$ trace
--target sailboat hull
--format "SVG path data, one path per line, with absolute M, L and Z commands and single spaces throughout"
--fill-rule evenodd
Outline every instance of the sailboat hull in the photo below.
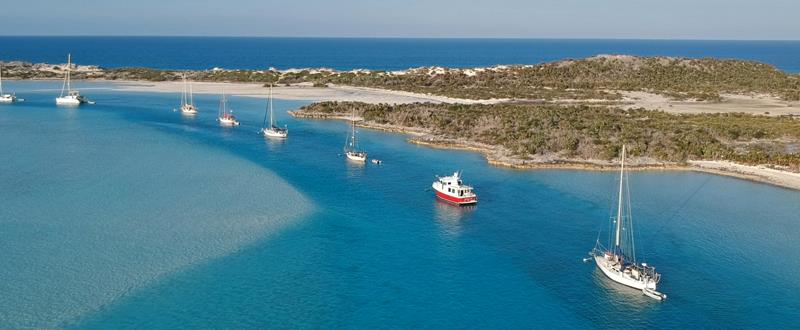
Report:
M 83 103 L 80 99 L 69 97 L 60 97 L 56 98 L 56 104 L 59 105 L 79 105 Z
M 221 126 L 230 127 L 234 126 L 238 126 L 240 123 L 236 120 L 225 118 L 218 118 L 218 120 Z
M 11 95 L 3 95 L 1 96 L 0 97 L 0 103 L 12 103 L 17 101 L 17 98 Z
M 264 136 L 271 138 L 276 138 L 283 139 L 287 137 L 288 133 L 288 132 L 282 130 L 282 131 L 275 130 L 271 129 L 264 129 L 262 132 Z
M 366 158 L 367 158 L 366 154 L 361 153 L 347 152 L 346 155 L 347 159 L 358 162 L 366 162 Z
M 624 272 L 613 267 L 613 264 L 603 255 L 595 255 L 595 259 L 597 267 L 610 279 L 618 283 L 635 289 L 642 290 L 646 288 L 652 290 L 656 290 L 656 283 L 649 280 L 645 281 L 636 279 L 628 276 Z
M 181 112 L 186 115 L 193 115 L 197 114 L 197 110 L 195 107 L 187 105 L 185 105 L 181 107 Z

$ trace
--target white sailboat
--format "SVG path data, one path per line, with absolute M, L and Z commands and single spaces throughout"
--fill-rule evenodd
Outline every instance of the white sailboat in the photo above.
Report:
M 8 94 L 4 93 L 2 85 L 2 65 L 0 65 L 0 103 L 11 103 L 24 101 L 25 100 L 16 97 L 15 93 Z
M 366 162 L 367 156 L 366 152 L 358 148 L 356 136 L 355 121 L 355 113 L 353 109 L 353 114 L 351 120 L 352 124 L 350 133 L 348 137 L 344 148 L 344 152 L 347 159 L 358 162 Z
M 85 97 L 80 95 L 79 91 L 71 89 L 70 79 L 71 63 L 71 54 L 68 54 L 68 60 L 65 78 L 62 88 L 61 94 L 56 100 L 56 105 L 79 105 L 84 103 L 88 103 L 93 104 L 93 102 L 89 101 Z
M 219 115 L 217 119 L 220 125 L 228 127 L 233 126 L 237 126 L 240 124 L 236 117 L 228 110 L 227 105 L 227 100 L 223 89 L 222 98 L 220 102 Z
M 628 180 L 624 167 L 626 149 L 624 145 L 622 149 L 618 202 L 616 217 L 611 218 L 614 233 L 613 240 L 609 242 L 610 248 L 603 247 L 598 239 L 595 248 L 589 253 L 597 266 L 607 277 L 616 282 L 642 291 L 646 295 L 657 300 L 666 300 L 666 295 L 657 291 L 657 286 L 662 276 L 655 272 L 655 268 L 645 263 L 638 262 L 636 256 L 633 227 L 629 197 Z M 626 196 L 629 201 L 625 202 Z
M 275 123 L 273 111 L 273 106 L 272 85 L 270 85 L 269 90 L 269 98 L 267 110 L 265 114 L 263 126 L 260 132 L 265 136 L 273 138 L 286 138 L 288 135 L 288 129 L 285 125 L 283 128 L 277 126 Z M 267 116 L 269 118 L 269 122 L 267 126 Z
M 187 115 L 195 115 L 198 111 L 193 102 L 193 96 L 191 83 L 187 80 L 185 72 L 183 76 L 184 89 L 183 90 L 181 102 L 181 113 Z

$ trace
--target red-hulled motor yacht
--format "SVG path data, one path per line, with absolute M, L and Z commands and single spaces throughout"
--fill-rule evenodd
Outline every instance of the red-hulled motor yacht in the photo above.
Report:
M 437 177 L 437 179 L 432 185 L 437 197 L 448 202 L 459 205 L 469 205 L 477 203 L 477 197 L 471 186 L 463 184 L 459 172 L 455 172 L 452 176 L 441 177 Z

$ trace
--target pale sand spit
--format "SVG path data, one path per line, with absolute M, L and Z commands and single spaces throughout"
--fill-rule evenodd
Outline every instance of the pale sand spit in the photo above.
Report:
M 774 96 L 763 94 L 744 95 L 738 94 L 721 94 L 722 102 L 683 101 L 673 100 L 665 96 L 646 92 L 621 92 L 623 96 L 624 109 L 643 108 L 651 110 L 660 110 L 671 113 L 683 113 L 687 114 L 698 113 L 745 113 L 759 115 L 779 116 L 784 115 L 800 115 L 800 102 L 790 102 L 784 101 Z
M 478 103 L 489 104 L 502 102 L 507 100 L 496 99 L 490 100 L 474 100 L 462 99 L 408 92 L 372 88 L 332 85 L 328 87 L 314 87 L 309 84 L 296 84 L 289 86 L 279 86 L 273 88 L 273 96 L 278 99 L 291 100 L 322 101 L 356 101 L 375 104 L 381 103 L 396 104 L 420 102 L 473 104 Z M 266 98 L 268 90 L 263 84 L 247 83 L 203 82 L 193 82 L 192 86 L 193 92 L 199 94 L 221 94 L 223 90 L 230 95 Z M 181 93 L 184 87 L 181 81 L 169 82 L 114 81 L 112 89 L 121 91 L 142 92 L 156 92 Z

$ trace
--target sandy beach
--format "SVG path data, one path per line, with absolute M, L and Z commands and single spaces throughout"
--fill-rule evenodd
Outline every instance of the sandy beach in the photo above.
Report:
M 797 173 L 776 169 L 761 165 L 755 166 L 745 165 L 724 161 L 688 161 L 692 169 L 705 172 L 717 174 L 737 177 L 750 180 L 768 183 L 779 186 L 792 189 L 800 190 L 800 173 Z
M 314 87 L 306 82 L 289 86 L 279 86 L 273 88 L 273 96 L 278 99 L 293 100 L 322 101 L 353 101 L 376 104 L 381 103 L 396 104 L 420 102 L 444 103 L 485 104 L 490 104 L 508 101 L 499 99 L 485 100 L 470 100 L 400 91 L 371 88 L 333 85 L 326 87 Z M 192 82 L 193 92 L 199 94 L 220 94 L 223 88 L 228 95 L 267 98 L 267 89 L 261 84 L 216 82 Z M 112 89 L 121 91 L 181 93 L 184 87 L 182 82 L 168 82 L 114 81 Z
M 644 92 L 621 91 L 624 99 L 620 102 L 610 102 L 606 100 L 556 100 L 550 102 L 558 104 L 587 103 L 600 103 L 608 105 L 618 104 L 625 109 L 640 108 L 664 111 L 670 113 L 746 113 L 756 115 L 767 115 L 771 116 L 794 115 L 800 116 L 800 102 L 786 102 L 774 96 L 761 94 L 757 95 L 722 94 L 722 102 L 710 102 L 674 100 L 662 95 Z M 290 100 L 325 101 L 351 101 L 375 104 L 381 103 L 398 104 L 419 102 L 477 104 L 493 104 L 512 101 L 529 101 L 525 100 L 495 99 L 481 100 L 466 99 L 374 88 L 333 85 L 326 87 L 313 87 L 309 82 L 285 86 L 273 87 L 274 98 Z M 262 84 L 217 82 L 192 82 L 194 92 L 200 94 L 220 94 L 223 89 L 230 95 L 265 98 L 267 91 Z M 113 81 L 112 89 L 122 91 L 180 93 L 183 89 L 183 83 L 178 81 L 162 82 L 130 81 Z

